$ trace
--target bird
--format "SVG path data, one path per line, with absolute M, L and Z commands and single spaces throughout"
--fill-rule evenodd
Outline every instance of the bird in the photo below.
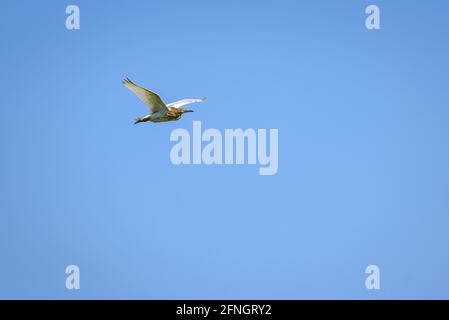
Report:
M 130 79 L 126 78 L 122 82 L 124 86 L 134 93 L 137 97 L 147 105 L 150 113 L 142 118 L 138 117 L 133 124 L 150 121 L 154 123 L 173 121 L 179 120 L 184 113 L 194 112 L 194 111 L 181 108 L 182 106 L 193 103 L 204 102 L 207 98 L 193 99 L 184 99 L 167 104 L 163 102 L 159 95 L 132 82 Z

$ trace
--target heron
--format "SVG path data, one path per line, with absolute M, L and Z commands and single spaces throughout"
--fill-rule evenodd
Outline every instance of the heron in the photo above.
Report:
M 185 99 L 170 103 L 166 105 L 161 99 L 159 95 L 132 82 L 130 79 L 126 78 L 122 84 L 135 94 L 142 101 L 148 106 L 150 113 L 142 118 L 138 117 L 134 123 L 137 124 L 137 123 L 150 121 L 155 123 L 173 121 L 179 120 L 184 113 L 194 112 L 194 111 L 181 108 L 182 106 L 193 103 L 202 102 L 206 100 L 206 98 L 194 99 Z

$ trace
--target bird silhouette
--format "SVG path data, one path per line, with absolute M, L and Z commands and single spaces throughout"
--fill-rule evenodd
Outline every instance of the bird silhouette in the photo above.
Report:
M 161 99 L 159 95 L 149 90 L 137 85 L 127 78 L 121 83 L 136 95 L 142 101 L 148 106 L 150 113 L 142 118 L 138 117 L 134 123 L 137 124 L 137 123 L 150 121 L 155 123 L 160 122 L 174 121 L 179 120 L 184 113 L 192 112 L 194 111 L 181 108 L 182 106 L 193 103 L 206 101 L 206 98 L 196 99 L 183 99 L 166 105 Z

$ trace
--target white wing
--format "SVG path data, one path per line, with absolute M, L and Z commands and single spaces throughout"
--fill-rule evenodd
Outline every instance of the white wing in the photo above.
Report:
M 198 102 L 203 102 L 207 99 L 206 98 L 203 98 L 199 99 L 185 99 L 174 102 L 167 105 L 167 107 L 178 108 L 179 108 L 185 105 Z
M 145 103 L 149 108 L 151 114 L 158 112 L 164 114 L 169 110 L 165 104 L 157 94 L 137 85 L 128 79 L 123 80 L 123 85 L 139 97 L 139 99 Z

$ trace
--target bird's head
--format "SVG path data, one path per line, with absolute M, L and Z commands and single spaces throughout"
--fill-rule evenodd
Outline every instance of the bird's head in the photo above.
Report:
M 142 118 L 136 118 L 134 124 L 141 123 L 139 122 L 144 122 Z

